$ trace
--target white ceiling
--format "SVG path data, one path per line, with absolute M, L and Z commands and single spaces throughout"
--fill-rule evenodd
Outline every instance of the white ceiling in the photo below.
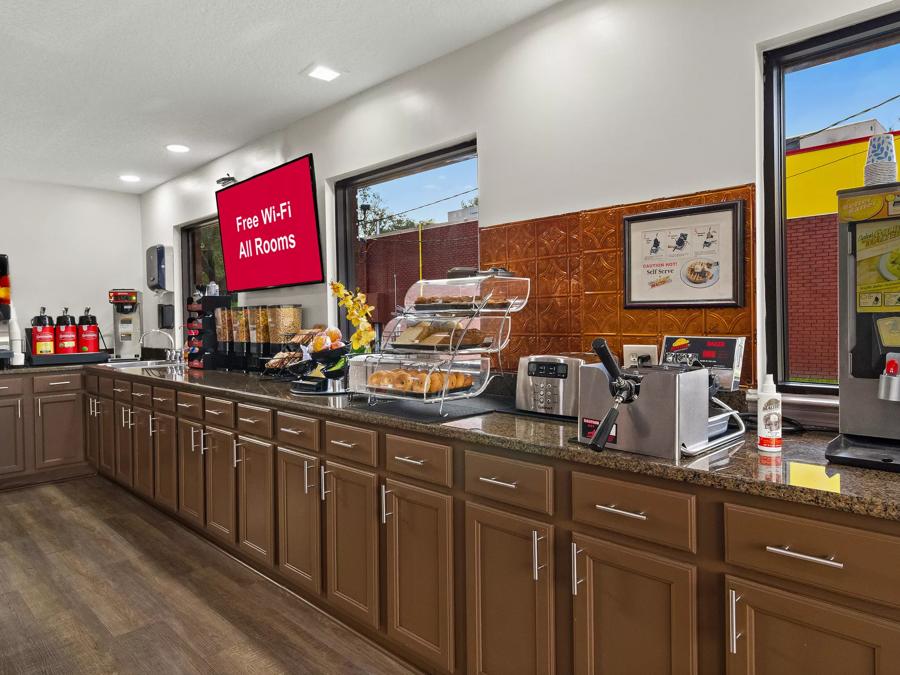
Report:
M 36 2 L 32 0 L 0 0 L 0 176 L 140 193 L 257 138 L 399 74 L 480 39 L 555 3 L 557 0 L 238 0 L 79 0 L 75 2 Z M 305 76 L 310 66 L 321 63 L 344 73 L 330 84 Z M 164 150 L 170 142 L 190 145 L 191 153 L 176 155 Z M 140 175 L 141 183 L 125 184 L 117 176 L 128 173 Z

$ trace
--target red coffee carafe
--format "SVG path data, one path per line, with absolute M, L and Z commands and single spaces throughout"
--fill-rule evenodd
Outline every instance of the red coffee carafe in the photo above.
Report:
M 86 307 L 83 314 L 78 318 L 77 335 L 77 351 L 80 353 L 95 353 L 99 352 L 99 329 L 96 317 L 90 314 L 90 307 Z
M 32 331 L 31 335 L 32 355 L 53 355 L 55 346 L 55 339 L 54 322 L 52 317 L 46 314 L 46 307 L 40 307 L 40 314 L 33 317 L 31 321 Z
M 71 354 L 77 352 L 77 330 L 75 317 L 68 314 L 68 308 L 63 308 L 63 313 L 57 317 L 56 321 L 55 338 L 55 352 L 58 354 Z

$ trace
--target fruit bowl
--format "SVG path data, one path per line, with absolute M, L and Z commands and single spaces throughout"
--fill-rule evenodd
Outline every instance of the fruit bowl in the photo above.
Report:
M 341 347 L 330 349 L 325 349 L 313 352 L 310 352 L 310 358 L 315 361 L 326 365 L 326 366 L 334 363 L 338 361 L 350 352 L 350 348 L 347 344 Z

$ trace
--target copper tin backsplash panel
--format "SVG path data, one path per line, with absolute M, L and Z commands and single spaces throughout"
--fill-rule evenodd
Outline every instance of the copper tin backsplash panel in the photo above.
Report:
M 592 339 L 602 334 L 620 356 L 622 344 L 661 344 L 664 334 L 736 335 L 748 337 L 742 380 L 746 386 L 756 382 L 755 364 L 756 344 L 754 217 L 755 185 L 750 184 L 730 188 L 486 227 L 480 231 L 479 250 L 482 267 L 497 265 L 532 279 L 532 297 L 527 307 L 513 318 L 512 337 L 502 359 L 503 369 L 514 369 L 520 357 L 531 354 L 589 350 Z M 745 203 L 745 306 L 740 308 L 624 309 L 623 272 L 623 220 L 625 216 L 688 206 L 714 204 L 739 199 Z

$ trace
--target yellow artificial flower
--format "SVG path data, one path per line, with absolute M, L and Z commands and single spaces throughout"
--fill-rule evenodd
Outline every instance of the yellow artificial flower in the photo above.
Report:
M 330 283 L 330 287 L 332 294 L 336 297 L 342 297 L 346 294 L 346 289 L 342 283 L 337 281 L 333 281 Z

